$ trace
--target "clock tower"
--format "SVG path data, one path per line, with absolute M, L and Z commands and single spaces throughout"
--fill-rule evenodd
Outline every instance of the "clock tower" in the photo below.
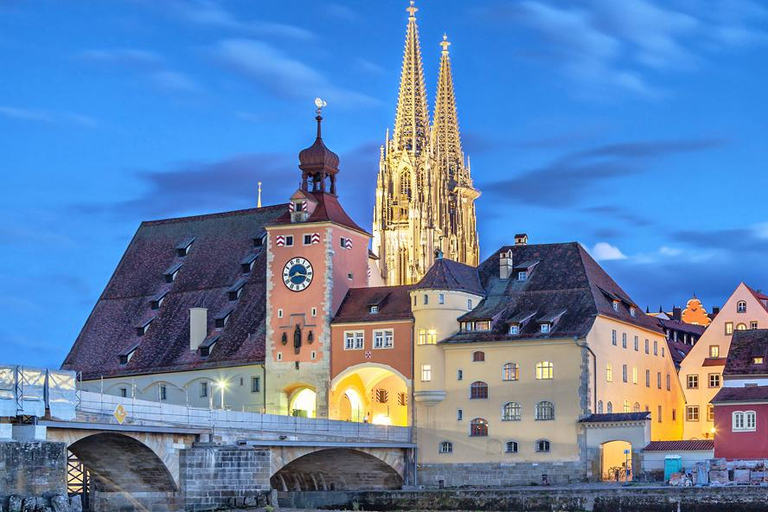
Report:
M 321 130 L 323 102 L 318 100 L 316 141 L 299 153 L 300 186 L 291 196 L 284 215 L 266 228 L 267 234 L 265 379 L 266 407 L 268 413 L 327 418 L 330 380 L 331 337 L 330 322 L 349 289 L 368 286 L 368 248 L 371 235 L 356 224 L 342 208 L 337 195 L 337 176 L 339 172 L 339 157 L 324 145 Z

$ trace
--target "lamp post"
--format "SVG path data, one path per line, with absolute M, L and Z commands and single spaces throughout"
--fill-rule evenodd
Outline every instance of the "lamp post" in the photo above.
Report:
M 227 386 L 227 381 L 222 379 L 220 379 L 216 381 L 216 385 L 219 387 L 220 391 L 221 405 L 221 409 L 223 410 L 225 406 L 224 397 L 225 390 Z

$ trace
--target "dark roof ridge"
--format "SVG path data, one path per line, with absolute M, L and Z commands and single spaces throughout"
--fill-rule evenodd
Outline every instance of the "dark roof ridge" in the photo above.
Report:
M 175 223 L 217 218 L 245 215 L 262 211 L 280 208 L 287 208 L 287 203 L 280 203 L 282 204 L 271 205 L 259 208 L 249 208 L 237 210 L 204 214 L 200 214 L 180 217 L 175 217 L 164 219 L 159 219 L 146 221 L 142 221 L 140 226 L 149 226 Z

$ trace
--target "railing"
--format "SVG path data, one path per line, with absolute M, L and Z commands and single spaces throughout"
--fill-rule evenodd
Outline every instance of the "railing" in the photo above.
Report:
M 411 439 L 411 428 L 314 418 L 309 418 L 201 408 L 120 397 L 106 394 L 84 391 L 79 391 L 80 403 L 78 407 L 78 421 L 119 423 L 114 414 L 120 404 L 125 411 L 124 425 L 184 427 L 210 429 L 214 433 L 240 435 L 249 440 L 261 440 L 318 441 L 320 436 L 329 441 L 341 441 L 367 443 L 385 442 L 408 443 Z

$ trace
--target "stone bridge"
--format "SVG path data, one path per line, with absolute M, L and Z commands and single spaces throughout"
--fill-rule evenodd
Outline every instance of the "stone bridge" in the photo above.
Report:
M 18 441 L 37 439 L 58 443 L 78 459 L 90 475 L 89 497 L 91 510 L 207 510 L 239 504 L 275 489 L 280 491 L 397 489 L 410 482 L 413 469 L 413 449 L 408 428 L 227 411 L 199 409 L 82 392 L 76 418 L 70 421 L 42 419 L 35 425 L 14 425 L 14 436 Z M 114 413 L 121 405 L 127 415 L 121 424 Z

